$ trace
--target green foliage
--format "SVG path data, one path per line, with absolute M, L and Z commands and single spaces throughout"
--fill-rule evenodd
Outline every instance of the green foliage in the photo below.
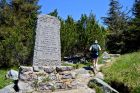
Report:
M 65 21 L 61 21 L 61 48 L 62 56 L 66 56 L 74 54 L 76 52 L 75 47 L 76 49 L 77 39 L 76 24 L 71 16 L 68 16 L 66 20 Z
M 108 17 L 106 17 L 105 16 L 104 21 L 108 27 L 108 28 L 111 33 L 107 34 L 106 46 L 108 50 L 112 53 L 122 53 L 122 54 L 131 52 L 136 51 L 140 49 L 140 45 L 139 41 L 140 37 L 140 25 L 139 27 L 140 21 L 140 12 L 139 14 L 140 8 L 140 1 L 138 0 L 135 1 L 133 8 L 133 14 L 134 18 L 128 18 L 127 14 L 125 12 L 121 12 L 121 7 L 119 7 L 119 2 L 115 0 L 111 0 L 110 5 L 109 14 L 108 12 Z
M 8 70 L 9 72 L 10 68 L 6 69 L 5 68 L 1 68 L 0 71 L 0 89 L 1 89 L 8 85 L 13 83 L 13 81 L 9 79 L 6 79 L 5 76 L 7 73 Z M 18 68 L 16 67 L 14 67 L 11 69 L 18 70 Z
M 104 93 L 103 89 L 94 82 L 91 80 L 88 82 L 88 87 L 92 88 L 96 90 L 96 93 Z
M 107 15 L 109 16 L 107 17 L 103 17 L 104 22 L 108 27 L 109 31 L 112 33 L 116 33 L 116 34 L 121 32 L 125 30 L 127 26 L 127 17 L 124 11 L 123 13 L 121 10 L 122 8 L 119 3 L 118 0 L 110 0 L 110 2 L 109 7 L 110 7 Z
M 43 78 L 42 82 L 45 83 L 46 83 L 51 80 L 49 77 L 49 76 L 45 78 Z
M 124 12 L 122 12 L 121 8 L 122 10 L 122 8 L 117 0 L 110 0 L 109 9 L 109 11 L 107 15 L 108 15 L 107 17 L 103 17 L 104 24 L 105 23 L 108 27 L 109 33 L 107 34 L 106 45 L 107 49 L 112 53 L 124 53 L 125 45 L 126 41 L 125 43 L 125 38 L 128 38 L 123 36 L 124 32 L 127 32 L 128 30 L 128 22 L 129 16 L 128 18 L 128 13 Z
M 58 13 L 56 8 L 54 11 L 48 14 L 49 15 L 53 16 L 58 17 Z
M 38 80 L 34 80 L 33 83 L 33 87 L 34 85 L 35 90 L 37 90 L 39 86 Z
M 0 69 L 0 89 L 6 86 L 6 85 L 10 85 L 8 84 L 12 83 L 12 81 L 8 79 L 5 79 L 5 76 L 8 70 L 6 69 Z
M 140 43 L 138 43 L 140 39 L 140 25 L 139 27 L 140 21 L 140 0 L 135 0 L 135 2 L 133 8 L 133 13 L 134 17 L 130 23 L 130 29 L 128 30 L 130 30 L 132 35 L 131 36 L 132 39 L 130 40 L 135 43 L 135 47 L 133 49 L 135 50 L 139 50 L 140 48 Z
M 103 49 L 105 45 L 106 29 L 104 27 L 100 26 L 96 20 L 94 15 L 92 14 L 94 13 L 90 13 L 90 15 L 88 16 L 84 14 L 82 14 L 80 20 L 76 21 L 75 22 L 71 16 L 68 16 L 66 20 L 61 20 L 61 45 L 62 57 L 71 55 L 75 55 L 77 53 L 82 53 L 84 55 L 90 54 L 89 53 L 88 51 L 90 46 L 95 40 L 98 40 L 100 45 Z
M 80 52 L 84 51 L 86 55 L 87 50 L 88 50 L 90 45 L 94 43 L 95 40 L 99 40 L 98 41 L 102 48 L 104 48 L 105 38 L 105 33 L 106 33 L 105 29 L 101 26 L 100 26 L 96 20 L 94 15 L 92 14 L 94 13 L 90 13 L 89 17 L 85 16 L 87 15 L 82 15 L 80 20 L 79 20 L 77 24 L 78 26 L 78 33 L 79 37 L 78 35 L 79 39 L 78 44 L 80 46 L 79 48 L 79 52 Z M 86 22 L 86 27 L 84 27 L 84 25 Z
M 140 57 L 139 58 L 140 52 L 136 52 L 134 53 L 123 55 L 119 58 L 117 59 L 116 60 L 112 65 L 108 67 L 104 67 L 102 70 L 105 75 L 105 79 L 109 84 L 112 81 L 121 82 L 125 85 L 128 86 L 129 89 L 133 89 L 130 91 L 133 93 L 140 93 L 138 92 L 140 89 L 140 81 L 139 83 L 140 75 L 140 61 L 139 63 Z
M 39 7 L 37 4 L 38 0 L 1 0 L 0 3 L 2 3 L 2 5 L 0 7 L 0 63 L 1 61 L 0 67 L 3 66 L 7 66 L 5 67 L 22 64 L 24 65 L 27 64 L 31 64 L 32 56 L 33 52 L 34 38 L 34 33 L 36 24 L 36 20 L 38 12 Z

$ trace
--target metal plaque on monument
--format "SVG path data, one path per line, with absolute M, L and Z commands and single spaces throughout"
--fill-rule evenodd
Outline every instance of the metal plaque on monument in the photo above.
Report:
M 60 36 L 60 21 L 55 17 L 54 17 L 47 15 L 39 15 L 38 18 L 37 22 L 36 35 L 35 42 L 34 53 L 33 62 L 33 66 L 60 66 L 61 64 L 61 53 Z

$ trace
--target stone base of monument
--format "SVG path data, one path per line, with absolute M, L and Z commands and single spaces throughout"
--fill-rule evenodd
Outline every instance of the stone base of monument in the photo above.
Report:
M 76 79 L 76 73 L 73 72 L 73 67 L 69 66 L 64 66 L 52 67 L 44 66 L 38 67 L 40 66 L 29 67 L 21 66 L 19 72 L 19 81 L 18 85 L 21 92 L 25 92 L 42 91 L 46 91 L 50 92 L 48 91 L 61 90 L 65 90 L 70 89 L 77 88 L 77 83 L 75 77 Z

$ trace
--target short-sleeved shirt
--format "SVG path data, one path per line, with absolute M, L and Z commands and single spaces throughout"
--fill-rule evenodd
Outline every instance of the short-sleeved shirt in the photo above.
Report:
M 91 56 L 93 58 L 97 58 L 99 54 L 99 50 L 101 50 L 101 48 L 99 44 L 94 44 L 90 46 Z M 92 51 L 92 48 L 97 48 L 97 51 Z

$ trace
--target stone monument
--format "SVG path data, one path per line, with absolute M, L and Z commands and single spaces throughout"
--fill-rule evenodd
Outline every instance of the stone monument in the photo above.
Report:
M 39 15 L 38 18 L 37 22 L 36 35 L 34 51 L 33 64 L 33 66 L 60 66 L 61 64 L 61 55 L 60 38 L 60 21 L 55 17 L 54 17 L 47 15 Z
M 39 15 L 38 17 L 37 24 L 36 35 L 34 51 L 33 66 L 29 67 L 30 66 L 20 66 L 18 78 L 18 85 L 20 92 L 21 93 L 50 93 L 55 90 L 66 90 L 73 89 L 78 87 L 78 85 L 76 77 L 77 74 L 73 72 L 74 68 L 71 66 L 61 66 L 61 60 L 60 41 L 60 22 L 57 18 L 47 15 Z M 14 92 L 8 92 L 11 93 L 16 93 Z

